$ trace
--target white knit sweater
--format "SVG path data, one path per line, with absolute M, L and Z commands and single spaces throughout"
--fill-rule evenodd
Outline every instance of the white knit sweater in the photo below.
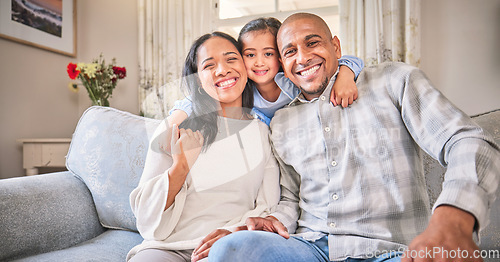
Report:
M 202 152 L 191 169 L 182 188 L 176 196 L 174 204 L 164 211 L 169 186 L 168 169 L 172 164 L 172 157 L 160 150 L 157 140 L 153 139 L 148 150 L 145 166 L 139 185 L 130 195 L 130 203 L 137 220 L 137 227 L 144 240 L 141 244 L 132 248 L 127 257 L 127 261 L 140 250 L 151 248 L 170 250 L 194 249 L 207 234 L 218 228 L 230 229 L 244 224 L 246 218 L 254 216 L 265 216 L 272 212 L 279 200 L 279 169 L 271 150 L 268 138 L 268 127 L 259 120 L 238 120 L 219 117 L 219 132 L 215 141 L 206 152 Z M 162 123 L 157 129 L 153 137 L 160 137 L 166 130 L 166 125 Z

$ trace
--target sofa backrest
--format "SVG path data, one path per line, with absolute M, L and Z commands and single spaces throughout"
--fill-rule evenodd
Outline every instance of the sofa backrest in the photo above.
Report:
M 86 110 L 80 119 L 73 135 L 66 162 L 67 169 L 79 177 L 87 186 L 92 194 L 101 224 L 107 228 L 121 229 L 137 231 L 135 218 L 131 210 L 129 202 L 129 194 L 137 186 L 141 176 L 150 138 L 161 120 L 156 120 L 138 116 L 112 108 L 95 106 Z
M 440 165 L 437 161 L 425 153 L 423 153 L 424 171 L 426 175 L 426 181 L 428 194 L 430 199 L 431 207 L 435 202 L 441 191 L 446 169 Z M 497 200 L 492 204 L 491 202 L 490 223 L 480 234 L 481 243 L 480 247 L 484 250 L 496 250 L 500 245 L 500 201 L 497 196 Z M 494 111 L 472 117 L 473 120 L 487 132 L 492 135 L 497 145 L 500 145 L 500 110 L 494 110 Z
M 138 184 L 143 169 L 149 141 L 160 120 L 149 119 L 107 107 L 90 107 L 82 116 L 75 131 L 68 154 L 66 165 L 68 169 L 83 180 L 92 194 L 101 223 L 105 227 L 137 231 L 135 223 L 135 218 L 131 210 L 128 197 L 130 193 Z M 432 206 L 440 192 L 445 170 L 437 161 L 424 154 L 424 168 L 426 175 L 427 187 Z M 490 224 L 481 234 L 482 243 L 481 248 L 488 249 L 498 247 L 500 243 L 500 199 L 492 204 Z M 475 121 L 495 138 L 496 143 L 500 145 L 500 110 L 481 115 L 472 118 Z

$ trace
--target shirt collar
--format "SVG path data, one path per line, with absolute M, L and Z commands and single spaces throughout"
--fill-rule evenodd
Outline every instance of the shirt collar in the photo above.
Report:
M 311 100 L 310 101 L 306 99 L 301 91 L 288 105 L 291 106 L 303 104 L 308 103 L 312 103 L 318 100 L 319 98 L 320 97 L 314 98 Z M 339 69 L 337 67 L 337 70 L 330 80 L 327 86 L 321 96 L 326 95 L 331 93 L 331 90 L 338 74 L 339 73 Z M 329 94 L 328 97 L 330 97 Z

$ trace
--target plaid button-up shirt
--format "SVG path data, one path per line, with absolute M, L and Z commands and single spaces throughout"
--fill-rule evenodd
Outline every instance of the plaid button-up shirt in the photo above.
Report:
M 493 139 L 435 89 L 421 71 L 416 68 L 400 63 L 386 63 L 373 67 L 365 68 L 357 79 L 359 97 L 355 103 L 348 108 L 334 107 L 328 102 L 335 75 L 321 97 L 308 102 L 301 95 L 284 109 L 278 110 L 271 123 L 271 140 L 282 171 L 281 182 L 282 197 L 276 213 L 272 214 L 282 222 L 290 231 L 312 241 L 328 234 L 330 260 L 341 260 L 347 257 L 367 258 L 379 253 L 405 249 L 411 240 L 423 231 L 427 225 L 431 212 L 425 183 L 420 148 L 447 167 L 443 189 L 433 208 L 445 204 L 455 206 L 474 214 L 480 228 L 487 225 L 490 204 L 494 201 L 499 180 L 499 150 Z

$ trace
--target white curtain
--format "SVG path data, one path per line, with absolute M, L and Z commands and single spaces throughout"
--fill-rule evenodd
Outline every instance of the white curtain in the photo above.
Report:
M 138 0 L 138 29 L 139 35 L 138 39 L 139 73 L 139 101 L 141 114 L 147 117 L 161 119 L 166 117 L 175 100 L 184 97 L 179 87 L 182 68 L 187 53 L 194 40 L 200 36 L 213 30 L 215 15 L 215 0 Z
M 340 38 L 343 54 L 348 54 L 357 56 L 363 59 L 366 66 L 369 66 L 381 63 L 385 61 L 399 61 L 414 65 L 419 67 L 420 61 L 420 0 L 339 0 L 340 27 Z

